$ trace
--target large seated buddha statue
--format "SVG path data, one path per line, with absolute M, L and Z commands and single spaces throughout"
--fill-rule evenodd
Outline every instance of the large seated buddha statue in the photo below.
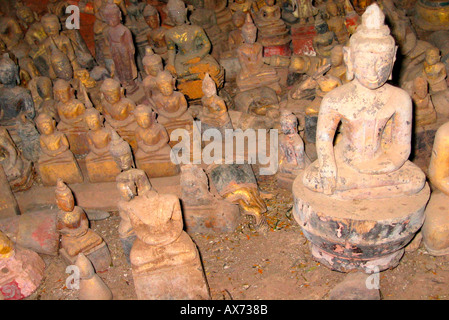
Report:
M 177 77 L 178 89 L 190 99 L 197 99 L 202 97 L 201 82 L 204 77 L 206 72 L 213 78 L 219 88 L 222 87 L 224 79 L 224 70 L 210 54 L 211 44 L 205 32 L 201 27 L 194 25 L 190 25 L 186 23 L 186 10 L 184 2 L 180 0 L 170 0 L 167 5 L 168 13 L 171 20 L 175 23 L 174 27 L 168 30 L 165 34 L 168 52 L 168 57 L 166 69 Z
M 397 48 L 388 26 L 384 24 L 384 15 L 377 4 L 372 4 L 364 13 L 361 24 L 344 49 L 344 54 L 348 77 L 351 81 L 327 93 L 322 100 L 319 112 L 316 137 L 317 160 L 307 167 L 303 175 L 299 175 L 294 181 L 293 190 L 295 201 L 295 217 L 302 227 L 305 235 L 312 243 L 312 254 L 314 258 L 332 269 L 343 271 L 360 269 L 369 264 L 377 265 L 380 270 L 396 266 L 403 255 L 405 245 L 409 243 L 424 221 L 424 211 L 429 195 L 425 174 L 414 164 L 408 160 L 411 148 L 412 122 L 413 109 L 411 99 L 406 91 L 386 83 L 391 76 Z M 334 140 L 338 126 L 342 136 Z

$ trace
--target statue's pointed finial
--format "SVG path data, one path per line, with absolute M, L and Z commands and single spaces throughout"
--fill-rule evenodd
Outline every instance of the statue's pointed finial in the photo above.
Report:
M 203 93 L 209 96 L 216 94 L 217 94 L 216 87 L 216 85 L 214 81 L 210 76 L 209 73 L 206 73 L 202 83 L 202 89 Z

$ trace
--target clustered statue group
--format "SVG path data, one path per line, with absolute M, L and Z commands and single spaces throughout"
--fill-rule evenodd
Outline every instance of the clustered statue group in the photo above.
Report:
M 82 12 L 96 16 L 92 31 L 96 54 L 92 55 L 78 29 L 67 28 L 66 1 L 50 0 L 45 14 L 39 16 L 22 2 L 16 3 L 12 14 L 0 13 L 0 189 L 0 220 L 17 218 L 20 211 L 13 194 L 42 186 L 54 191 L 58 211 L 52 221 L 56 236 L 52 254 L 57 254 L 69 265 L 77 265 L 81 271 L 80 299 L 112 299 L 112 293 L 96 273 L 113 267 L 107 243 L 89 225 L 89 213 L 77 205 L 70 185 L 114 183 L 120 196 L 116 204 L 120 217 L 119 234 L 126 260 L 130 263 L 138 299 L 211 299 L 198 249 L 186 231 L 234 232 L 242 213 L 253 216 L 258 232 L 268 228 L 264 215 L 267 209 L 251 164 L 219 164 L 205 165 L 176 163 L 171 156 L 180 143 L 171 136 L 176 129 L 185 129 L 192 137 L 199 119 L 202 131 L 212 127 L 225 134 L 225 129 L 279 129 L 277 184 L 293 193 L 295 218 L 310 243 L 313 258 L 333 270 L 346 272 L 376 266 L 383 270 L 397 266 L 408 243 L 421 237 L 430 255 L 449 254 L 449 217 L 446 205 L 449 195 L 449 121 L 449 82 L 439 46 L 418 38 L 409 17 L 390 0 L 369 1 L 331 0 L 262 0 L 217 0 L 121 1 L 96 0 L 78 3 Z M 42 281 L 45 265 L 38 253 L 47 253 L 44 246 L 26 247 L 12 230 L 0 230 L 0 298 L 21 300 L 34 292 Z M 415 135 L 433 130 L 435 137 L 427 173 L 409 160 Z M 180 175 L 180 195 L 158 193 L 149 180 Z

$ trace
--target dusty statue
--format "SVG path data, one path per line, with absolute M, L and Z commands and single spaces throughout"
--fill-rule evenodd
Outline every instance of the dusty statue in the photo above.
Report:
M 413 237 L 423 223 L 423 212 L 429 193 L 424 174 L 418 167 L 408 160 L 411 148 L 412 118 L 413 111 L 411 98 L 405 91 L 386 83 L 392 72 L 396 51 L 396 46 L 384 21 L 385 16 L 377 5 L 373 3 L 364 13 L 361 24 L 344 49 L 345 61 L 350 82 L 331 91 L 322 100 L 318 117 L 316 144 L 318 160 L 312 163 L 294 182 L 293 191 L 296 203 L 295 216 L 313 245 L 312 256 L 331 268 L 344 271 L 360 268 L 367 262 L 376 263 L 381 270 L 396 265 L 402 256 L 404 247 Z M 371 226 L 365 231 L 355 227 L 351 229 L 353 218 L 361 224 L 378 223 L 383 245 L 375 245 L 370 239 Z M 400 236 L 394 232 L 383 233 L 383 228 L 389 228 L 388 220 L 397 218 L 402 231 Z M 328 222 L 339 220 L 337 236 L 327 230 Z M 341 137 L 334 147 L 333 142 L 339 122 L 341 122 Z M 314 226 L 318 210 L 326 218 Z M 361 211 L 360 206 L 367 208 L 355 217 L 352 213 Z M 343 242 L 349 241 L 347 249 L 341 247 Z M 352 232 L 357 233 L 357 240 L 352 240 Z M 405 203 L 398 211 L 398 203 Z M 413 216 L 413 223 L 405 224 Z M 390 212 L 383 216 L 380 212 Z M 380 203 L 374 199 L 383 199 Z
M 150 101 L 150 100 L 157 89 L 156 78 L 159 72 L 163 71 L 163 65 L 161 56 L 155 54 L 150 46 L 147 46 L 145 55 L 142 61 L 146 75 L 142 82 L 142 83 L 147 100 Z
M 104 271 L 108 269 L 111 263 L 111 258 L 108 247 L 102 238 L 95 232 L 89 228 L 89 221 L 84 210 L 80 207 L 75 205 L 74 198 L 72 192 L 63 181 L 62 179 L 58 178 L 55 190 L 55 195 L 56 203 L 59 209 L 57 216 L 57 228 L 61 236 L 61 243 L 59 253 L 61 257 L 67 265 L 75 264 L 78 254 L 83 253 L 89 258 L 97 271 Z
M 201 81 L 206 72 L 213 78 L 219 88 L 223 85 L 224 77 L 224 73 L 223 69 L 214 58 L 210 55 L 211 45 L 210 41 L 202 28 L 194 25 L 190 25 L 186 23 L 186 10 L 184 2 L 180 0 L 169 0 L 167 7 L 169 16 L 176 25 L 165 33 L 165 39 L 167 44 L 168 56 L 166 69 L 177 77 L 178 89 L 190 99 L 197 99 L 202 97 L 201 85 Z
M 290 42 L 291 38 L 284 22 L 281 18 L 281 11 L 279 5 L 275 4 L 275 0 L 269 0 L 264 2 L 267 4 L 261 8 L 257 13 L 254 21 L 257 27 L 259 35 L 259 41 L 264 47 L 271 46 L 277 46 L 284 45 Z
M 165 194 L 159 194 L 150 188 L 140 185 L 131 180 L 127 182 L 120 183 L 119 190 L 125 200 L 120 202 L 121 215 L 125 215 L 129 219 L 129 223 L 136 235 L 130 254 L 134 283 L 138 299 L 210 299 L 209 291 L 197 249 L 194 243 L 183 229 L 183 219 L 179 200 L 175 195 Z
M 45 113 L 41 113 L 36 120 L 36 125 L 40 133 L 40 139 L 41 153 L 37 165 L 37 170 L 41 178 L 44 185 L 49 186 L 56 185 L 58 176 L 68 183 L 79 183 L 83 182 L 83 177 L 80 169 L 75 159 L 73 154 L 69 149 L 69 143 L 66 136 L 55 128 L 55 120 Z
M 167 45 L 165 39 L 165 34 L 168 29 L 165 27 L 160 25 L 160 19 L 159 14 L 155 7 L 151 6 L 152 5 L 147 4 L 144 9 L 143 14 L 145 20 L 151 30 L 147 34 L 147 40 L 148 44 L 152 47 L 156 54 L 160 55 L 165 61 L 167 58 Z
M 170 157 L 171 149 L 169 145 L 169 137 L 165 128 L 156 121 L 156 115 L 147 105 L 139 105 L 134 111 L 134 113 L 138 126 L 135 132 L 138 150 L 135 153 L 136 168 L 144 170 L 149 178 L 172 176 L 179 173 L 179 169 L 178 165 L 172 162 Z

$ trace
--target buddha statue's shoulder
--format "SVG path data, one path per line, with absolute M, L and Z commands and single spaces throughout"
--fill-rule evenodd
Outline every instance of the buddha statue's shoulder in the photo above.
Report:
M 402 101 L 411 103 L 411 97 L 409 93 L 405 90 L 399 87 L 393 86 L 389 84 L 385 84 L 384 86 L 385 86 L 391 98 L 392 98 L 396 101 Z

